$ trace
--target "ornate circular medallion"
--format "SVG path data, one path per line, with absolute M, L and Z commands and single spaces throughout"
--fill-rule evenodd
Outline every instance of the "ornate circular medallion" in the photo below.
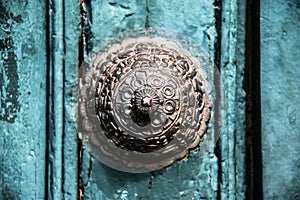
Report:
M 103 163 L 116 169 L 129 172 L 142 172 L 153 171 L 169 165 L 187 155 L 189 151 L 197 148 L 206 130 L 212 104 L 206 75 L 202 70 L 201 64 L 187 52 L 180 49 L 178 45 L 174 43 L 161 38 L 137 38 L 124 41 L 121 45 L 115 45 L 109 48 L 106 53 L 97 54 L 90 72 L 82 83 L 82 90 L 83 96 L 80 108 L 84 116 L 84 120 L 88 138 L 93 155 Z M 93 119 L 96 115 L 97 120 Z

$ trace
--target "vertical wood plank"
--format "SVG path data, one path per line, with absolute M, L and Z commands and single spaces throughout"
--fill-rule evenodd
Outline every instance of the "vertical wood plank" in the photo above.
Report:
M 246 134 L 245 125 L 245 103 L 246 101 L 243 82 L 244 82 L 245 54 L 245 26 L 246 2 L 241 0 L 234 0 L 232 1 L 222 1 L 222 19 L 221 31 L 220 54 L 220 67 L 223 83 L 225 96 L 226 116 L 225 120 L 226 124 L 222 134 L 221 134 L 219 143 L 221 156 L 222 160 L 220 164 L 220 178 L 219 182 L 220 186 L 220 199 L 245 199 L 245 140 Z
M 77 92 L 78 70 L 79 45 L 80 29 L 80 8 L 78 0 L 64 0 L 64 45 L 65 49 L 64 64 L 64 109 L 65 109 L 64 116 L 64 127 L 63 150 L 64 184 L 63 188 L 64 194 L 64 199 L 77 199 L 78 193 L 78 159 L 78 155 L 77 122 Z
M 41 1 L 22 1 L 0 1 L 0 19 L 1 23 L 0 28 L 0 98 L 0 183 L 0 199 L 44 199 L 45 197 L 45 165 L 45 151 L 46 141 L 45 137 L 46 111 L 46 71 L 45 10 L 45 3 Z
M 262 193 L 264 199 L 278 199 L 282 198 L 289 199 L 300 199 L 300 181 L 299 177 L 300 157 L 300 133 L 299 129 L 300 125 L 300 84 L 299 80 L 300 74 L 300 43 L 299 39 L 300 21 L 300 1 L 284 0 L 277 1 L 263 0 L 260 5 L 260 15 L 261 59 L 260 63 L 261 81 L 262 130 L 262 155 L 263 159 L 262 163 L 263 171 L 262 177 L 263 183 L 263 189 Z
M 245 83 L 246 51 L 246 4 L 246 0 L 238 0 L 236 6 L 237 4 L 237 32 L 236 36 L 237 40 L 236 47 L 236 55 L 237 77 L 236 82 L 238 86 L 236 95 L 237 94 L 235 103 L 237 116 L 236 119 L 236 131 L 234 141 L 235 139 L 235 156 L 234 158 L 236 162 L 235 167 L 235 176 L 236 182 L 235 191 L 237 199 L 247 199 L 245 195 L 246 195 L 247 184 L 246 179 L 246 174 L 247 172 L 245 163 L 246 157 L 246 101 Z
M 48 36 L 49 48 L 48 56 L 49 60 L 48 66 L 49 70 L 50 85 L 49 89 L 50 107 L 49 118 L 51 119 L 49 129 L 49 152 L 48 157 L 49 161 L 48 172 L 49 179 L 48 186 L 48 198 L 53 199 L 77 199 L 77 176 L 78 172 L 77 167 L 77 142 L 76 119 L 76 105 L 77 100 L 76 91 L 78 65 L 79 31 L 80 16 L 79 1 L 71 0 L 61 0 L 59 1 L 49 0 L 48 4 L 49 30 Z
M 50 122 L 49 131 L 49 153 L 48 158 L 49 166 L 48 164 L 49 169 L 48 173 L 49 179 L 48 198 L 53 199 L 63 199 L 63 186 L 64 182 L 63 175 L 63 167 L 62 163 L 63 157 L 63 148 L 64 126 L 64 122 L 63 118 L 64 112 L 64 92 L 63 85 L 64 79 L 63 75 L 64 69 L 64 45 L 63 40 L 64 34 L 63 1 L 54 1 L 50 0 L 48 5 L 49 19 L 49 30 L 48 34 L 49 50 L 48 55 L 49 61 L 48 65 L 49 69 L 49 96 L 50 100 L 49 115 Z

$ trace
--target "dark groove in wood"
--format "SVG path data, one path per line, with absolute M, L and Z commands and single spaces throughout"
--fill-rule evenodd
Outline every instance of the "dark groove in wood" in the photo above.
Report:
M 86 55 L 91 51 L 92 45 L 93 44 L 90 45 L 91 32 L 89 24 L 90 23 L 92 22 L 91 11 L 91 4 L 90 0 L 80 0 L 80 24 L 81 32 L 79 41 L 78 46 L 79 50 L 78 61 L 79 71 L 78 78 L 78 82 L 81 75 L 81 71 L 83 71 L 83 66 L 85 55 Z M 82 175 L 83 149 L 83 145 L 82 138 L 77 137 L 79 138 L 77 139 L 78 147 L 77 145 L 78 156 L 77 171 L 78 175 L 77 186 L 78 187 L 77 191 L 77 199 L 82 200 L 84 196 L 84 188 Z M 78 118 L 78 122 L 79 121 L 83 120 L 80 118 Z
M 51 109 L 50 97 L 51 91 L 50 93 L 51 87 L 51 80 L 50 82 L 51 77 L 50 73 L 51 73 L 50 67 L 51 63 L 50 50 L 50 18 L 49 14 L 50 4 L 50 0 L 46 0 L 45 3 L 45 16 L 46 22 L 45 26 L 46 32 L 46 61 L 46 133 L 45 140 L 46 138 L 45 149 L 45 185 L 44 187 L 45 191 L 45 195 L 44 199 L 47 200 L 49 199 L 49 188 L 50 190 L 49 183 L 49 178 L 50 180 L 49 171 L 49 158 L 50 160 L 49 152 L 50 138 L 49 136 L 51 131 L 50 130 L 50 125 L 51 115 L 50 117 Z
M 247 95 L 246 113 L 247 115 L 246 149 L 246 162 L 247 194 L 247 199 L 253 199 L 258 200 L 263 199 L 262 180 L 262 159 L 261 132 L 261 116 L 260 85 L 260 2 L 253 0 L 248 0 L 247 3 L 246 30 L 246 58 L 245 81 L 245 88 Z
M 221 53 L 221 40 L 222 34 L 221 36 L 222 18 L 222 1 L 220 0 L 215 0 L 214 4 L 215 8 L 214 17 L 215 17 L 216 37 L 216 41 L 214 45 L 214 51 L 215 49 L 214 56 L 214 63 L 216 68 L 219 71 L 214 73 L 220 73 Z M 221 188 L 220 184 L 222 183 L 222 170 L 221 159 L 222 161 L 221 154 L 220 144 L 219 139 L 215 147 L 214 152 L 216 156 L 218 159 L 218 183 L 217 200 L 221 200 Z M 216 86 L 216 94 L 218 95 L 217 98 L 221 99 L 220 94 L 220 88 Z M 215 113 L 214 118 L 215 116 L 215 120 L 218 124 L 218 113 Z M 219 85 L 221 80 L 215 80 L 214 82 L 215 86 L 217 84 Z M 216 110 L 219 110 L 219 104 L 215 104 L 215 106 L 217 106 Z M 215 132 L 221 130 L 216 130 L 219 128 L 215 128 Z M 218 77 L 215 74 L 215 78 Z
M 65 170 L 65 136 L 66 138 L 65 125 L 66 122 L 65 117 L 66 117 L 65 112 L 65 97 L 66 99 L 65 92 L 65 86 L 66 88 L 65 82 L 66 78 L 65 71 L 65 60 L 64 58 L 62 61 L 62 78 L 63 82 L 62 93 L 62 105 L 63 103 L 62 112 L 63 119 L 62 130 L 62 161 L 61 159 L 62 165 L 62 185 L 61 183 L 62 194 L 63 198 L 65 194 L 65 187 L 64 189 L 65 183 L 65 175 L 66 177 Z M 65 29 L 65 21 L 66 23 L 65 16 L 65 0 L 62 0 L 62 22 L 63 20 L 62 34 L 63 52 L 64 56 L 63 56 L 65 59 L 66 52 L 66 45 L 65 34 L 66 36 Z

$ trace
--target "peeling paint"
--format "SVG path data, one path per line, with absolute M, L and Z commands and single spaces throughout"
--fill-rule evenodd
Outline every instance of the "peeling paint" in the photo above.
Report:
M 9 19 L 12 19 L 18 23 L 22 21 L 21 14 L 16 17 L 11 13 L 7 12 L 5 7 L 0 3 L 0 18 L 1 22 L 0 29 L 4 30 L 0 37 L 0 57 L 1 55 L 0 69 L 0 119 L 7 122 L 12 123 L 14 122 L 18 112 L 20 111 L 19 98 L 19 78 L 17 70 L 18 69 L 17 62 L 17 57 L 15 53 L 14 54 L 15 49 L 13 40 L 11 36 L 10 26 L 9 22 L 8 24 Z
M 41 185 L 45 185 L 45 146 L 46 142 L 45 137 L 45 121 L 46 103 L 45 88 L 41 87 L 46 85 L 45 45 L 44 12 L 44 3 L 37 1 L 18 1 L 1 1 L 0 6 L 0 92 L 0 148 L 0 199 L 43 199 L 45 190 Z

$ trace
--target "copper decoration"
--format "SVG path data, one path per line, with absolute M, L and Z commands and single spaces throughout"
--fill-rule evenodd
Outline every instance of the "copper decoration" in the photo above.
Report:
M 207 78 L 199 61 L 183 50 L 175 43 L 162 38 L 139 38 L 129 39 L 120 44 L 111 46 L 106 52 L 96 54 L 92 67 L 92 72 L 90 76 L 94 82 L 89 88 L 94 92 L 94 112 L 97 117 L 97 125 L 93 124 L 93 128 L 87 132 L 91 145 L 92 153 L 103 163 L 119 170 L 130 172 L 141 172 L 152 171 L 169 165 L 187 155 L 189 151 L 199 147 L 200 141 L 207 129 L 207 124 L 210 118 L 210 111 L 212 106 Z

